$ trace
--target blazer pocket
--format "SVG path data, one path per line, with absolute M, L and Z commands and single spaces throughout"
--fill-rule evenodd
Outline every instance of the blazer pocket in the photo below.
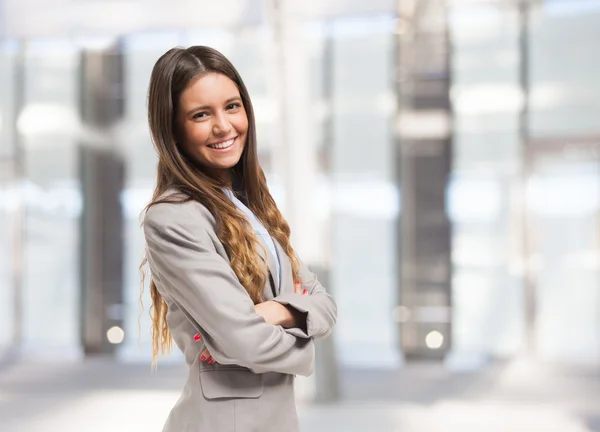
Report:
M 246 369 L 238 369 L 210 370 L 204 370 L 200 372 L 200 383 L 204 397 L 207 399 L 233 399 L 242 398 L 255 399 L 261 397 L 263 393 L 263 384 L 261 376 Z

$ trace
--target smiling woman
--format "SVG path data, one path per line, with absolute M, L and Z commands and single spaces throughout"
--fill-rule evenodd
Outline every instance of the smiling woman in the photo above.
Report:
M 314 339 L 327 337 L 336 323 L 337 305 L 311 271 L 299 260 L 290 243 L 290 228 L 275 204 L 258 161 L 254 115 L 247 89 L 237 71 L 223 55 L 211 48 L 198 46 L 186 49 L 176 48 L 165 53 L 157 62 L 152 72 L 148 100 L 148 115 L 152 137 L 159 158 L 156 189 L 144 217 L 144 231 L 147 244 L 146 258 L 151 271 L 152 333 L 154 361 L 159 352 L 169 351 L 173 339 L 184 354 L 190 370 L 185 390 L 169 416 L 164 432 L 232 431 L 293 432 L 299 430 L 294 397 L 294 375 L 311 375 L 314 364 Z

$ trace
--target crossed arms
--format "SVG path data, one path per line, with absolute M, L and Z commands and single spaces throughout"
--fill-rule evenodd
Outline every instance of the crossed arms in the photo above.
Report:
M 228 261 L 217 253 L 213 240 L 216 236 L 211 225 L 199 210 L 206 211 L 200 204 L 193 202 L 182 204 L 159 204 L 149 208 L 144 221 L 144 229 L 148 250 L 148 258 L 153 272 L 160 280 L 161 294 L 177 305 L 197 329 L 213 359 L 220 364 L 234 364 L 246 367 L 256 373 L 276 372 L 309 376 L 314 369 L 314 348 L 313 339 L 327 337 L 335 324 L 337 312 L 336 304 L 305 264 L 301 263 L 300 277 L 302 282 L 302 291 L 306 290 L 308 295 L 294 292 L 283 293 L 271 301 L 284 305 L 292 315 L 300 314 L 306 318 L 300 326 L 287 328 L 269 323 L 258 313 L 251 299 L 231 268 Z

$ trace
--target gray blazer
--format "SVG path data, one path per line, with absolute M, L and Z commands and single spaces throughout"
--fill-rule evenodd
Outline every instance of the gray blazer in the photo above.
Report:
M 214 216 L 202 205 L 194 200 L 183 203 L 162 203 L 151 207 L 145 215 L 144 228 L 151 274 L 161 295 L 168 306 L 167 323 L 177 346 L 184 353 L 189 369 L 189 376 L 181 396 L 169 415 L 163 432 L 291 432 L 299 430 L 295 404 L 293 383 L 295 374 L 306 376 L 312 374 L 314 366 L 314 339 L 327 337 L 336 323 L 337 305 L 306 265 L 301 262 L 301 281 L 310 294 L 303 296 L 294 292 L 291 264 L 279 243 L 275 242 L 281 265 L 281 280 L 279 293 L 269 277 L 265 291 L 265 300 L 274 300 L 308 314 L 306 332 L 298 328 L 286 329 L 268 324 L 255 311 L 253 303 L 233 271 L 223 245 L 216 236 Z M 259 253 L 266 253 L 269 272 L 275 276 L 275 259 L 265 246 Z M 199 355 L 206 347 L 217 362 L 211 365 L 199 360 Z M 194 341 L 193 335 L 198 332 L 202 335 L 202 343 Z

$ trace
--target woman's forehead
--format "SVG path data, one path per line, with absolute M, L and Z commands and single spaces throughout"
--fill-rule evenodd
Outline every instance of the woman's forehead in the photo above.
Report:
M 217 73 L 209 73 L 200 76 L 192 81 L 182 93 L 180 101 L 184 108 L 194 108 L 191 106 L 206 106 L 219 105 L 232 98 L 241 96 L 235 83 L 225 75 Z

